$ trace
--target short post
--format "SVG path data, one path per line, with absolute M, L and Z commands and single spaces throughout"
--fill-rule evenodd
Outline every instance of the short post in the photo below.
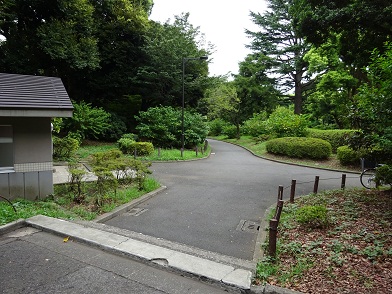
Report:
M 315 176 L 315 180 L 313 192 L 315 194 L 317 194 L 318 190 L 319 182 L 319 176 Z
M 282 200 L 283 198 L 283 191 L 284 187 L 281 185 L 279 185 L 278 192 L 278 197 L 277 201 Z
M 276 253 L 277 237 L 277 233 L 278 221 L 275 219 L 271 219 L 269 225 L 269 255 L 274 258 L 276 257 Z
M 136 160 L 137 156 L 137 149 L 135 147 L 134 152 L 134 157 Z
M 277 210 L 275 214 L 275 218 L 278 222 L 279 224 L 281 213 L 283 208 L 284 202 L 283 200 L 279 200 L 277 204 Z
M 198 157 L 198 146 L 195 147 L 196 157 Z
M 162 156 L 161 155 L 161 149 L 162 148 L 158 147 L 158 157 Z
M 345 189 L 346 179 L 346 174 L 342 174 L 341 189 L 345 190 L 343 189 Z
M 296 180 L 294 179 L 292 179 L 291 186 L 290 199 L 290 203 L 294 203 L 295 194 L 296 184 Z

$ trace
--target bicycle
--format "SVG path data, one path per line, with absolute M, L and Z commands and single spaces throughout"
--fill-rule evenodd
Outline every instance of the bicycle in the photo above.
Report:
M 383 166 L 383 164 L 378 164 L 373 168 L 364 169 L 360 176 L 360 181 L 363 186 L 368 189 L 377 188 L 378 188 L 384 185 L 384 183 L 382 182 L 377 182 L 376 177 L 376 171 L 378 167 Z

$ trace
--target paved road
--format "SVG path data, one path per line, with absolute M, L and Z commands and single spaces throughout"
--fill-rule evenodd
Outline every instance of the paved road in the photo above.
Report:
M 3 235 L 0 234 L 0 293 L 18 294 L 45 293 L 102 294 L 110 293 L 119 294 L 128 293 L 161 294 L 167 293 L 174 294 L 192 293 L 205 294 L 220 294 L 227 293 L 224 289 L 209 285 L 197 280 L 185 277 L 120 256 L 111 254 L 102 250 L 70 240 L 67 243 L 63 242 L 63 238 L 58 236 L 28 227 Z
M 163 163 L 153 163 L 152 168 L 153 174 L 162 184 L 168 186 L 167 190 L 139 206 L 140 212 L 133 215 L 129 213 L 123 214 L 106 222 L 110 225 L 130 230 L 222 254 L 252 261 L 258 231 L 247 231 L 241 230 L 242 224 L 260 223 L 266 209 L 276 203 L 279 184 L 289 188 L 292 179 L 296 179 L 298 184 L 296 191 L 296 195 L 307 194 L 313 191 L 313 182 L 316 175 L 320 176 L 319 191 L 340 188 L 341 178 L 341 173 L 283 164 L 261 159 L 254 156 L 243 148 L 219 141 L 209 140 L 213 150 L 209 159 L 187 162 Z M 359 186 L 359 176 L 354 174 L 347 174 L 347 186 Z M 285 198 L 289 197 L 290 189 L 285 189 Z

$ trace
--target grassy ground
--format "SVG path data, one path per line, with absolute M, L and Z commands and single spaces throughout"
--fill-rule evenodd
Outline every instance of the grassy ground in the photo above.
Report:
M 202 152 L 199 148 L 197 154 L 195 150 L 184 150 L 182 158 L 181 155 L 181 151 L 178 149 L 161 149 L 155 148 L 154 153 L 149 156 L 138 157 L 138 159 L 146 161 L 173 161 L 190 160 L 204 158 L 208 156 L 211 149 L 209 145 L 207 150 Z M 99 152 L 104 152 L 112 149 L 116 149 L 117 147 L 115 143 L 103 143 L 92 141 L 86 141 L 79 149 L 77 152 L 77 156 L 83 160 L 88 159 L 89 155 Z
M 392 280 L 392 191 L 364 190 L 348 190 L 346 191 L 331 191 L 320 194 L 304 196 L 296 200 L 294 204 L 285 203 L 278 229 L 277 258 L 275 260 L 267 256 L 257 266 L 256 284 L 268 283 L 307 293 L 389 293 Z M 323 226 L 316 222 L 305 223 L 299 217 L 301 208 L 305 206 L 318 206 L 327 207 L 326 221 Z M 314 220 L 316 215 L 308 214 L 309 218 Z M 268 240 L 265 247 L 268 252 Z
M 121 186 L 115 191 L 110 191 L 102 197 L 98 195 L 95 183 L 84 183 L 82 188 L 83 192 L 81 197 L 71 190 L 71 184 L 55 185 L 55 193 L 44 200 L 38 201 L 30 201 L 22 199 L 17 199 L 12 202 L 13 208 L 8 202 L 0 201 L 0 226 L 21 218 L 25 219 L 39 214 L 64 219 L 76 219 L 91 220 L 104 213 L 108 212 L 121 205 L 129 202 L 143 195 L 156 189 L 161 185 L 153 179 L 149 178 L 145 182 L 143 190 L 139 190 L 136 184 L 126 185 Z M 13 206 L 17 210 L 14 212 Z

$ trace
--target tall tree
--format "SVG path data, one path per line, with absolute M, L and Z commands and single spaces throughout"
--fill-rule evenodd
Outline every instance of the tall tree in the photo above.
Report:
M 234 82 L 237 90 L 237 94 L 241 101 L 242 107 L 242 119 L 245 120 L 253 116 L 253 114 L 263 111 L 270 113 L 275 109 L 279 102 L 279 92 L 274 88 L 275 80 L 273 77 L 269 77 L 266 73 L 266 65 L 264 62 L 264 55 L 254 54 L 249 54 L 244 61 L 239 63 L 239 73 L 235 75 Z
M 0 34 L 5 38 L 0 44 L 0 70 L 8 72 L 27 74 L 41 74 L 55 76 L 70 77 L 74 71 L 97 68 L 99 64 L 99 56 L 96 38 L 94 34 L 93 8 L 88 0 L 54 0 L 50 1 L 38 0 L 5 0 L 0 2 Z
M 203 36 L 200 32 L 199 27 L 195 27 L 188 22 L 189 13 L 174 17 L 174 22 L 167 21 L 164 24 L 152 22 L 150 29 L 146 35 L 146 41 L 143 47 L 143 51 L 146 57 L 145 64 L 138 68 L 137 74 L 133 80 L 137 88 L 138 93 L 143 97 L 143 109 L 153 106 L 163 105 L 182 106 L 182 66 L 183 58 L 190 57 L 199 57 L 211 54 L 212 46 L 204 44 Z M 185 96 L 185 105 L 195 107 L 198 101 L 203 95 L 207 82 L 208 67 L 207 63 L 195 60 L 190 60 L 186 62 L 184 70 Z
M 319 45 L 327 42 L 330 37 L 337 34 L 340 36 L 340 56 L 346 64 L 350 64 L 359 68 L 366 66 L 369 62 L 372 50 L 377 47 L 381 53 L 384 49 L 384 42 L 390 39 L 392 35 L 392 27 L 391 23 L 392 15 L 392 1 L 386 0 L 295 0 L 299 20 L 298 27 L 302 35 L 314 44 Z
M 310 44 L 300 37 L 296 25 L 295 17 L 296 13 L 293 3 L 294 0 L 269 0 L 268 11 L 263 14 L 251 12 L 250 15 L 254 23 L 260 27 L 260 31 L 253 32 L 248 30 L 246 32 L 252 40 L 248 47 L 260 56 L 259 58 L 266 68 L 266 73 L 270 76 L 275 78 L 277 88 L 288 97 L 292 96 L 289 93 L 294 89 L 294 110 L 296 114 L 300 114 L 302 110 L 302 105 L 304 92 L 311 86 L 311 82 L 310 78 L 306 73 L 308 64 L 303 58 L 306 53 L 310 48 Z

